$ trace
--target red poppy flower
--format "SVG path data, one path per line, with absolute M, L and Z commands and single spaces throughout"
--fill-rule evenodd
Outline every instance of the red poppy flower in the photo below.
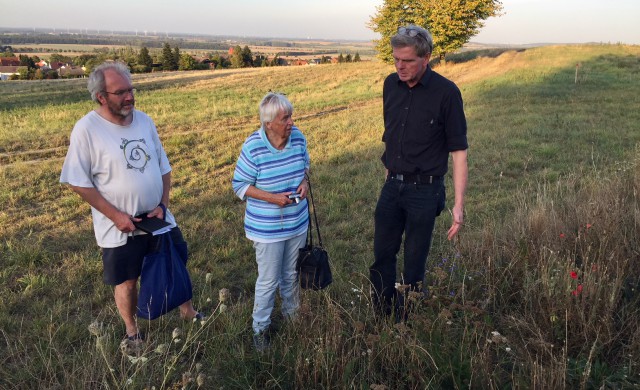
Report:
M 570 277 L 573 279 L 577 279 L 578 275 L 577 276 L 577 272 L 573 271 L 570 272 Z
M 560 233 L 559 237 L 561 238 L 565 238 L 565 234 L 564 233 Z
M 586 225 L 586 229 L 590 229 L 592 226 L 592 224 L 588 223 Z

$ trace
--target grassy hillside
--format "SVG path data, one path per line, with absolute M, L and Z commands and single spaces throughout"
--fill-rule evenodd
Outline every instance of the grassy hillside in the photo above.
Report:
M 74 122 L 93 108 L 83 80 L 0 83 L 0 296 L 0 388 L 93 388 L 199 386 L 188 378 L 205 377 L 203 388 L 493 388 L 497 387 L 574 388 L 618 388 L 640 386 L 639 296 L 640 218 L 637 195 L 640 184 L 639 121 L 640 47 L 612 45 L 546 47 L 519 51 L 468 53 L 435 69 L 460 85 L 468 118 L 470 175 L 465 227 L 458 241 L 451 243 L 444 238 L 451 219 L 445 214 L 437 223 L 428 276 L 430 298 L 416 300 L 408 325 L 376 322 L 371 312 L 367 274 L 372 259 L 373 211 L 383 179 L 381 97 L 382 81 L 394 68 L 374 62 L 322 66 L 153 74 L 135 77 L 137 107 L 154 118 L 173 167 L 171 206 L 191 247 L 190 267 L 196 307 L 213 315 L 205 325 L 182 322 L 174 312 L 154 322 L 140 321 L 150 342 L 141 357 L 123 356 L 117 346 L 124 329 L 113 305 L 112 290 L 101 282 L 102 265 L 91 227 L 89 207 L 57 181 Z M 250 320 L 256 270 L 253 250 L 242 229 L 244 205 L 232 195 L 230 180 L 241 143 L 259 124 L 256 105 L 268 90 L 285 92 L 294 105 L 294 119 L 309 140 L 316 206 L 334 271 L 334 283 L 325 293 L 303 292 L 301 316 L 291 324 L 277 319 L 273 350 L 262 356 L 252 352 Z M 222 311 L 218 290 L 229 289 L 232 295 Z M 87 328 L 94 320 L 105 325 L 97 338 Z M 171 339 L 175 327 L 183 331 L 178 343 Z

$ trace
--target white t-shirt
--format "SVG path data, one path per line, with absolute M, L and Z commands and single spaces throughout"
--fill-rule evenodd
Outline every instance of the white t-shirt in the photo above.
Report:
M 163 191 L 162 176 L 172 170 L 161 143 L 155 125 L 149 116 L 138 110 L 134 110 L 133 121 L 129 126 L 121 126 L 108 121 L 93 110 L 77 122 L 71 134 L 69 148 L 63 165 L 60 182 L 79 187 L 94 188 L 111 204 L 120 210 L 132 216 L 151 211 L 161 202 Z M 105 248 L 119 247 L 127 243 L 128 234 L 118 230 L 110 219 L 92 207 L 92 213 L 95 236 L 99 246 Z M 175 226 L 175 217 L 167 210 L 166 221 Z M 135 234 L 142 233 L 136 229 Z

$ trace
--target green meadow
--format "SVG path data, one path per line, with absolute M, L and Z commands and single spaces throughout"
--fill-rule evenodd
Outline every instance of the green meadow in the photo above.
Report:
M 122 353 L 119 345 L 124 329 L 113 302 L 112 289 L 102 283 L 101 253 L 94 240 L 88 204 L 57 181 L 73 124 L 93 107 L 84 80 L 0 82 L 0 389 L 208 388 L 213 389 L 344 389 L 535 388 L 623 389 L 640 387 L 640 109 L 640 46 L 576 45 L 517 50 L 464 52 L 434 66 L 436 71 L 455 81 L 462 91 L 468 123 L 470 180 L 467 194 L 465 227 L 454 242 L 445 240 L 451 217 L 446 210 L 438 220 L 428 264 L 428 297 L 407 295 L 413 303 L 407 324 L 376 320 L 371 309 L 368 268 L 372 261 L 373 213 L 385 171 L 379 159 L 382 152 L 382 83 L 394 67 L 375 62 L 312 66 L 164 73 L 134 76 L 137 106 L 154 119 L 172 165 L 173 186 L 170 205 L 190 246 L 189 268 L 194 288 L 194 306 L 210 316 L 203 324 L 182 321 L 176 313 L 139 324 L 148 339 L 144 349 L 135 354 Z M 243 232 L 244 204 L 233 195 L 230 182 L 242 141 L 259 126 L 257 104 L 269 90 L 285 92 L 294 106 L 294 121 L 307 137 L 312 162 L 311 175 L 317 212 L 334 273 L 334 283 L 323 292 L 302 291 L 300 316 L 289 322 L 275 314 L 271 350 L 259 355 L 252 348 L 251 314 L 256 273 L 253 248 Z M 449 176 L 447 207 L 451 207 L 453 193 Z

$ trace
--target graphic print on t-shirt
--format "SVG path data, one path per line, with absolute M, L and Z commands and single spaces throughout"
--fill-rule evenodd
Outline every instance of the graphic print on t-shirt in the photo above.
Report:
M 143 173 L 148 162 L 151 158 L 147 150 L 145 139 L 131 140 L 132 141 L 122 138 L 122 144 L 120 147 L 123 151 L 127 166 L 128 169 L 135 169 Z

